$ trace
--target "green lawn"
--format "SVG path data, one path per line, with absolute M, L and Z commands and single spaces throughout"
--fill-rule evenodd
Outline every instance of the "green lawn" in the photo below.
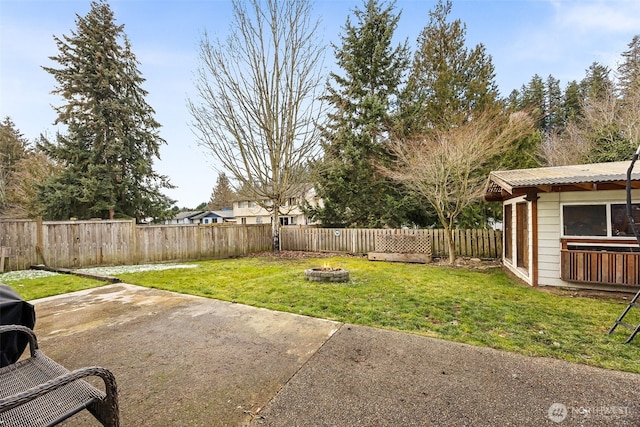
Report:
M 556 295 L 516 283 L 500 270 L 485 272 L 426 265 L 373 262 L 360 258 L 345 258 L 285 260 L 264 257 L 197 262 L 198 268 L 164 270 L 116 275 L 128 283 L 185 293 L 351 323 L 410 332 L 438 338 L 511 351 L 532 356 L 547 356 L 597 366 L 640 373 L 640 337 L 630 344 L 623 344 L 629 332 L 622 327 L 611 336 L 606 333 L 626 305 L 620 301 Z M 321 283 L 305 281 L 303 270 L 325 264 L 349 269 L 352 279 L 347 283 Z M 42 283 L 31 283 L 26 280 L 17 284 L 19 292 L 29 295 Z M 640 323 L 639 309 L 629 322 Z
M 90 279 L 67 274 L 53 274 L 45 271 L 31 270 L 17 272 L 12 272 L 4 274 L 0 274 L 0 282 L 10 286 L 16 290 L 24 300 L 31 300 L 96 287 L 104 285 L 106 283 Z

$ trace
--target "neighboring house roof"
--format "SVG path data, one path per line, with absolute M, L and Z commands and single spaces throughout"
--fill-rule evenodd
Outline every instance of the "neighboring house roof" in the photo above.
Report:
M 220 217 L 226 219 L 233 219 L 234 217 L 233 210 L 229 209 L 223 209 L 225 210 L 221 210 L 209 211 Z
M 172 219 L 177 220 L 181 220 L 191 218 L 202 213 L 204 211 L 182 211 L 184 212 L 180 212 Z
M 189 219 L 198 220 L 209 217 L 215 217 L 219 216 L 217 215 L 211 211 L 203 211 L 191 217 Z
M 561 166 L 491 172 L 486 186 L 484 199 L 488 201 L 498 201 L 526 194 L 543 192 L 588 191 L 622 189 L 626 188 L 626 174 L 631 162 L 617 162 Z M 634 170 L 632 174 L 632 188 L 640 188 L 640 171 Z
M 233 211 L 231 210 L 218 210 L 214 211 L 208 210 L 200 213 L 189 218 L 195 220 L 200 220 L 204 218 L 219 217 L 219 218 L 228 219 L 234 218 Z

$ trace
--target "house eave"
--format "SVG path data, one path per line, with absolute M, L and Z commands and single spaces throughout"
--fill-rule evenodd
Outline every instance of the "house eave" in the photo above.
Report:
M 490 173 L 485 190 L 484 201 L 502 201 L 528 194 L 537 193 L 545 193 L 616 190 L 625 189 L 627 184 L 626 179 L 625 162 L 619 162 L 608 164 L 582 165 L 506 171 L 496 171 Z M 640 190 L 640 173 L 632 173 L 631 188 Z

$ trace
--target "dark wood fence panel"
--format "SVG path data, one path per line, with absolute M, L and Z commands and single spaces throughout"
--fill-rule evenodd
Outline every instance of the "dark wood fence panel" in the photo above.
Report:
M 612 285 L 640 286 L 640 253 L 622 252 L 589 251 L 579 250 L 569 250 L 563 249 L 561 252 L 561 265 L 562 269 L 561 276 L 562 280 L 573 282 L 592 283 Z
M 281 250 L 320 252 L 342 252 L 364 254 L 375 251 L 375 236 L 380 235 L 413 235 L 426 236 L 430 237 L 433 256 L 440 257 L 448 256 L 448 250 L 444 230 L 438 229 L 337 229 L 291 226 L 281 228 Z M 502 233 L 498 230 L 453 230 L 454 245 L 458 256 L 486 258 L 500 258 L 502 253 Z

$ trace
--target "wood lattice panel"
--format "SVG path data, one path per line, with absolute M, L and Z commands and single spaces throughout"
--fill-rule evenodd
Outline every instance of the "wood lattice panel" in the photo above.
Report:
M 429 236 L 415 235 L 377 235 L 375 238 L 375 252 L 392 253 L 410 253 L 431 254 L 431 242 Z

